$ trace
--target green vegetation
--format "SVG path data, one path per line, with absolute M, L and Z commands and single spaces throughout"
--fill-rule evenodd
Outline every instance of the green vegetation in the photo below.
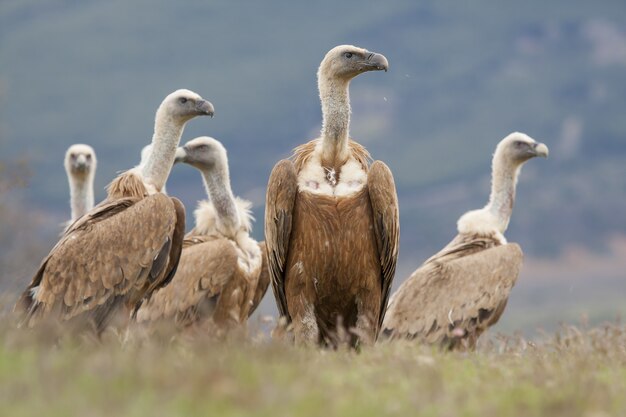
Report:
M 617 416 L 626 414 L 626 328 L 620 325 L 608 325 L 591 329 L 563 328 L 536 344 L 517 338 L 493 337 L 474 353 L 444 353 L 410 343 L 381 344 L 358 353 L 343 350 L 333 351 L 294 347 L 269 341 L 262 337 L 237 337 L 222 343 L 203 337 L 133 337 L 124 345 L 114 333 L 107 333 L 102 344 L 87 338 L 74 339 L 63 336 L 55 343 L 58 334 L 49 331 L 25 332 L 12 329 L 4 316 L 0 339 L 0 415 L 21 416 L 41 415 L 52 416 L 86 415 L 169 416 L 428 416 Z
M 53 243 L 69 213 L 67 184 L 61 162 L 67 146 L 80 141 L 94 145 L 99 159 L 95 196 L 102 199 L 104 185 L 119 171 L 133 166 L 151 135 L 155 108 L 166 94 L 179 87 L 193 88 L 216 104 L 216 118 L 189 124 L 183 140 L 207 134 L 222 140 L 229 152 L 234 191 L 255 203 L 255 237 L 262 240 L 264 192 L 271 166 L 294 146 L 318 134 L 320 117 L 314 73 L 325 51 L 340 43 L 353 43 L 387 55 L 391 66 L 389 73 L 368 74 L 354 81 L 352 135 L 392 168 L 398 188 L 402 223 L 399 282 L 453 237 L 458 215 L 484 204 L 488 195 L 489 158 L 497 141 L 513 130 L 523 131 L 551 146 L 550 159 L 529 164 L 521 175 L 515 211 L 506 237 L 521 244 L 529 259 L 554 256 L 572 246 L 603 253 L 608 238 L 626 234 L 626 107 L 625 2 L 552 1 L 532 0 L 517 3 L 395 0 L 366 4 L 358 0 L 303 2 L 266 1 L 245 3 L 192 0 L 177 3 L 164 0 L 111 1 L 39 0 L 0 0 L 0 290 L 22 290 Z M 112 336 L 102 346 L 89 341 L 62 340 L 14 331 L 4 316 L 0 320 L 0 415 L 211 415 L 289 415 L 576 416 L 626 415 L 625 329 L 563 330 L 533 347 L 518 339 L 495 339 L 475 353 L 446 355 L 407 344 L 383 345 L 357 355 L 347 352 L 322 352 L 248 340 L 222 344 L 209 341 L 134 341 L 124 347 Z M 578 276 L 521 276 L 498 328 L 507 332 L 552 329 L 560 321 L 577 321 L 585 313 L 593 325 L 625 311 L 623 270 Z M 204 196 L 199 177 L 192 169 L 175 168 L 167 190 L 184 201 L 189 217 L 197 200 Z M 271 293 L 261 311 L 276 314 Z M 5 191 L 28 177 L 28 186 Z

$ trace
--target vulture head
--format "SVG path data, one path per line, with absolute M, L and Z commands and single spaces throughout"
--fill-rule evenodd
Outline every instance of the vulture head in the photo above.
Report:
M 175 163 L 185 163 L 194 167 L 201 171 L 211 171 L 218 165 L 223 165 L 227 160 L 227 152 L 223 145 L 215 139 L 207 136 L 203 136 L 191 140 L 181 147 L 177 148 Z
M 217 140 L 211 137 L 203 136 L 191 140 L 181 147 L 177 148 L 175 163 L 184 163 L 192 166 L 202 172 L 209 199 L 201 202 L 195 212 L 196 224 L 196 231 L 202 234 L 209 234 L 216 230 L 226 236 L 233 238 L 240 232 L 250 233 L 253 218 L 251 212 L 251 203 L 233 196 L 230 186 L 227 152 L 224 146 Z
M 495 232 L 497 238 L 503 243 L 507 243 L 503 235 L 508 226 L 512 212 L 515 199 L 517 181 L 522 165 L 529 160 L 539 156 L 547 158 L 549 151 L 545 144 L 537 142 L 526 134 L 514 132 L 500 141 L 496 148 L 492 162 L 492 188 L 488 204 L 482 209 L 466 212 L 457 222 L 458 233 L 474 233 L 487 234 Z
M 64 163 L 66 171 L 74 177 L 86 177 L 91 173 L 95 172 L 97 163 L 95 152 L 91 146 L 83 144 L 74 144 L 67 150 Z
M 180 89 L 166 96 L 157 111 L 157 116 L 163 112 L 180 123 L 184 123 L 197 116 L 208 116 L 213 117 L 214 113 L 214 108 L 212 104 L 193 91 L 185 89 Z
M 327 53 L 319 67 L 318 78 L 337 78 L 345 80 L 349 80 L 364 72 L 382 70 L 387 71 L 388 67 L 388 60 L 381 54 L 371 52 L 365 49 L 350 45 L 341 45 L 332 49 Z
M 548 148 L 545 144 L 537 142 L 533 139 L 524 133 L 514 132 L 505 137 L 498 145 L 495 152 L 495 156 L 513 166 L 518 166 L 535 157 L 542 157 L 547 158 L 549 152 Z

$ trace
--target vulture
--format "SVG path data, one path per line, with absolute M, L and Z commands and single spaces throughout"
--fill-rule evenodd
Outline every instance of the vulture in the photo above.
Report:
M 177 147 L 186 122 L 199 115 L 213 115 L 213 105 L 191 90 L 176 90 L 166 97 L 157 110 L 152 145 L 153 150 L 145 164 L 120 174 L 107 188 L 107 198 L 71 225 L 41 264 L 31 282 L 16 303 L 15 309 L 21 316 L 20 325 L 31 327 L 41 320 L 53 318 L 62 321 L 88 325 L 99 335 L 111 319 L 132 309 L 145 297 L 171 280 L 178 264 L 184 235 L 184 207 L 179 201 L 160 192 L 168 177 L 174 161 Z
M 391 297 L 383 327 L 383 333 L 392 338 L 416 339 L 424 343 L 438 345 L 447 349 L 473 349 L 479 336 L 489 327 L 498 321 L 504 310 L 511 290 L 517 279 L 522 263 L 523 255 L 519 244 L 508 243 L 504 236 L 513 210 L 517 181 L 522 165 L 533 157 L 548 157 L 548 147 L 524 134 L 515 132 L 509 135 L 499 143 L 493 156 L 491 193 L 488 204 L 482 209 L 470 211 L 461 216 L 457 224 L 458 234 L 447 246 L 431 257 L 408 278 Z
M 75 221 L 93 208 L 94 204 L 94 180 L 97 164 L 95 152 L 91 146 L 84 144 L 75 144 L 69 147 L 65 155 L 64 165 L 68 179 L 70 190 L 71 219 L 68 225 Z
M 271 173 L 266 196 L 265 231 L 267 256 L 272 285 L 282 322 L 289 323 L 296 343 L 336 345 L 345 341 L 354 346 L 372 343 L 376 340 L 384 315 L 397 261 L 399 232 L 399 212 L 394 181 L 390 169 L 381 161 L 371 162 L 370 155 L 364 147 L 349 138 L 350 113 L 349 86 L 351 79 L 367 71 L 388 70 L 388 61 L 383 55 L 350 45 L 341 45 L 330 50 L 322 61 L 317 74 L 323 117 L 321 137 L 295 148 L 292 159 L 278 161 Z
M 221 142 L 209 137 L 197 137 L 177 150 L 176 162 L 184 162 L 198 169 L 201 173 L 209 199 L 200 202 L 195 212 L 196 223 L 194 229 L 185 236 L 178 269 L 171 283 L 155 292 L 138 310 L 136 316 L 137 322 L 153 322 L 172 319 L 178 328 L 187 328 L 197 325 L 205 325 L 219 333 L 244 323 L 260 302 L 269 284 L 264 245 L 258 243 L 250 237 L 252 217 L 250 211 L 251 203 L 233 196 L 230 183 L 227 153 Z

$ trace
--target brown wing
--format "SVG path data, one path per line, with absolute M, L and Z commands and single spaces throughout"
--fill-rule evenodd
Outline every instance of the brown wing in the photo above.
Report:
M 185 232 L 185 208 L 181 201 L 174 197 L 170 197 L 174 206 L 176 215 L 176 222 L 167 254 L 167 266 L 163 272 L 160 265 L 156 266 L 157 258 L 150 274 L 163 274 L 163 279 L 156 279 L 158 275 L 156 276 L 146 294 L 151 295 L 154 290 L 168 285 L 176 274 L 183 248 Z
M 137 294 L 138 296 L 129 300 L 127 304 L 132 307 L 131 317 L 135 318 L 138 310 L 145 301 L 150 298 L 155 291 L 168 285 L 176 274 L 182 251 L 185 241 L 185 209 L 183 204 L 177 198 L 171 197 L 172 202 L 174 206 L 177 220 L 172 236 L 161 249 L 154 261 L 147 280 L 144 289 Z
M 258 279 L 257 285 L 251 307 L 249 313 L 251 316 L 261 302 L 266 292 L 270 282 L 270 278 L 269 267 L 267 259 L 267 252 L 265 241 L 258 243 L 261 250 L 262 261 L 262 265 L 260 273 Z
M 214 307 L 215 299 L 222 291 L 235 272 L 238 256 L 232 241 L 223 238 L 217 239 L 211 237 L 193 236 L 186 239 L 176 274 L 170 284 L 156 291 L 149 300 L 140 307 L 136 316 L 138 321 L 154 321 L 162 319 L 175 319 L 178 325 L 184 326 L 192 324 L 210 315 Z
M 368 174 L 367 184 L 374 218 L 374 226 L 379 254 L 382 277 L 382 293 L 379 317 L 378 328 L 382 325 L 384 318 L 390 290 L 395 273 L 399 246 L 399 211 L 395 185 L 392 174 L 388 167 L 382 161 L 375 161 L 372 165 Z
M 266 195 L 265 222 L 265 233 L 269 271 L 272 286 L 280 315 L 290 320 L 285 292 L 285 266 L 287 258 L 292 226 L 292 214 L 297 192 L 297 177 L 293 163 L 288 160 L 281 160 L 275 166 L 270 176 Z
M 460 338 L 476 338 L 488 327 L 496 323 L 504 309 L 510 292 L 517 279 L 521 267 L 523 255 L 520 247 L 516 243 L 493 247 L 494 241 L 488 249 L 476 251 L 479 246 L 489 245 L 489 239 L 478 239 L 473 242 L 467 240 L 455 247 L 449 247 L 450 253 L 428 261 L 413 273 L 400 287 L 391 299 L 383 327 L 385 333 L 398 337 L 418 338 L 429 343 L 449 343 Z M 464 248 L 468 254 L 463 256 Z
M 495 234 L 487 235 L 489 236 L 464 234 L 458 234 L 450 243 L 437 253 L 429 258 L 424 264 L 435 261 L 447 261 L 468 256 L 474 253 L 480 252 L 487 249 L 501 245 L 501 243 L 498 239 Z
M 170 247 L 177 221 L 176 210 L 170 198 L 162 194 L 156 194 L 145 198 L 126 198 L 103 203 L 74 223 L 45 259 L 33 280 L 16 305 L 16 310 L 25 312 L 25 320 L 30 326 L 39 318 L 58 312 L 61 319 L 68 320 L 88 311 L 100 331 L 104 320 L 115 306 L 129 299 L 140 299 L 151 281 L 163 279 L 155 268 L 155 260 L 165 247 Z

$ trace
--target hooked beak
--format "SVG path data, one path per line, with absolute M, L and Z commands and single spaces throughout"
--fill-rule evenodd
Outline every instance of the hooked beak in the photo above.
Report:
M 199 100 L 196 104 L 196 109 L 200 115 L 207 115 L 211 117 L 211 119 L 214 115 L 214 106 L 209 101 L 202 99 L 203 100 Z
M 178 147 L 176 150 L 174 164 L 180 163 L 185 161 L 187 155 L 184 147 Z
M 545 144 L 541 143 L 536 143 L 533 148 L 534 148 L 535 157 L 536 156 L 547 158 L 549 154 L 549 150 L 548 148 Z
M 383 70 L 387 72 L 389 64 L 385 56 L 381 54 L 375 53 L 371 53 L 368 57 L 366 61 L 364 61 L 365 69 L 369 71 L 370 70 L 377 70 L 375 71 Z

